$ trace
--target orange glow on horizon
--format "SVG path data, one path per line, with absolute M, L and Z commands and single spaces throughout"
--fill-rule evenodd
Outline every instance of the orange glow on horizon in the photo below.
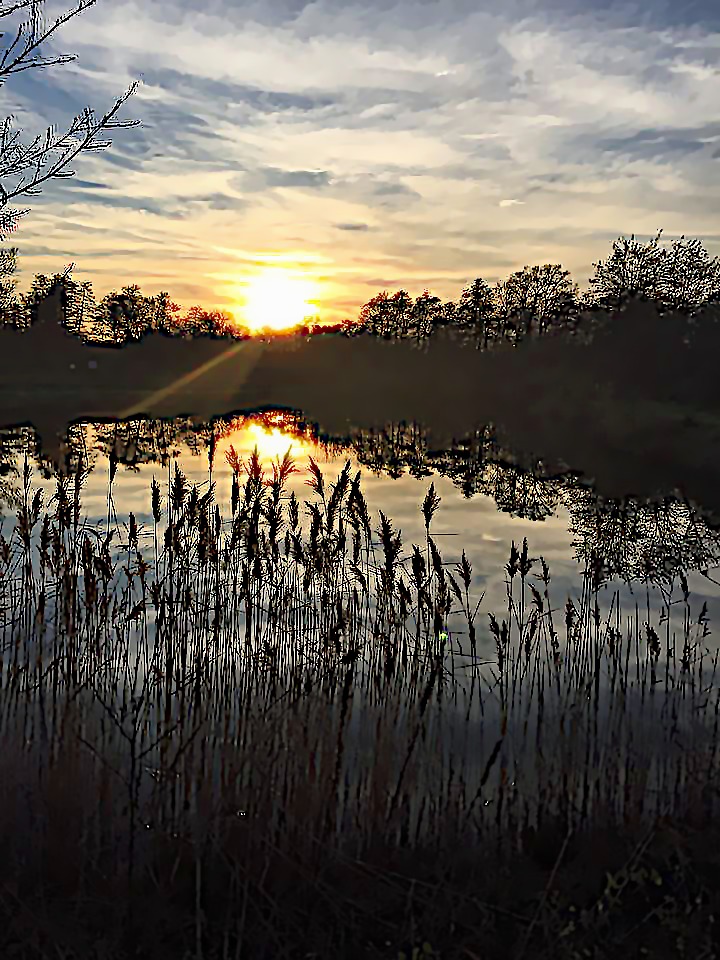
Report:
M 240 311 L 241 315 L 238 322 L 252 332 L 289 330 L 301 325 L 316 312 L 317 285 L 311 278 L 288 269 L 271 267 L 263 270 L 248 283 L 244 295 L 244 304 Z

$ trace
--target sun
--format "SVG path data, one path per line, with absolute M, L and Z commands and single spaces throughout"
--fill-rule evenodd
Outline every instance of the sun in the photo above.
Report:
M 311 315 L 314 311 L 313 297 L 316 292 L 315 285 L 308 277 L 300 277 L 285 269 L 270 269 L 264 271 L 250 281 L 246 289 L 243 313 L 245 325 L 252 330 L 270 329 L 275 330 L 288 329 L 301 325 L 307 316 Z

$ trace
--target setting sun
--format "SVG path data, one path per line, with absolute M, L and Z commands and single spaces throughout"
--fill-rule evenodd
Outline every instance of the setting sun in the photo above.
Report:
M 252 330 L 270 329 L 277 330 L 299 326 L 314 310 L 313 296 L 316 292 L 316 287 L 307 277 L 299 277 L 284 269 L 271 269 L 264 271 L 249 282 L 245 296 L 245 303 L 243 311 L 245 324 Z

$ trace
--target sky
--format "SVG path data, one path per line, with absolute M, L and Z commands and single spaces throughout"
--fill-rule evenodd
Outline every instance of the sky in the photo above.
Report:
M 87 106 L 102 118 L 135 80 L 143 81 L 115 118 L 141 120 L 140 126 L 99 132 L 97 140 L 113 140 L 107 149 L 81 153 L 67 166 L 76 176 L 43 182 L 40 195 L 15 197 L 10 207 L 32 209 L 2 246 L 18 247 L 18 290 L 25 293 L 37 272 L 52 276 L 74 261 L 73 280 L 92 283 L 97 302 L 108 292 L 136 283 L 147 296 L 165 290 L 180 307 L 226 310 L 239 321 L 257 326 L 265 312 L 298 313 L 298 304 L 327 323 L 356 317 L 363 304 L 382 290 L 406 289 L 414 298 L 425 290 L 452 300 L 477 276 L 492 285 L 527 265 L 560 263 L 584 289 L 597 261 L 607 259 L 620 236 L 648 241 L 663 227 L 661 247 L 682 236 L 700 239 L 711 256 L 720 255 L 720 5 L 714 0 L 683 4 L 654 0 L 641 4 L 577 0 L 491 3 L 487 0 L 320 0 L 205 1 L 201 10 L 189 0 L 99 0 L 58 28 L 36 53 L 44 59 L 77 53 L 75 62 L 11 74 L 0 88 L 0 119 L 10 115 L 25 145 L 52 126 L 58 137 Z M 78 3 L 53 0 L 41 8 L 46 29 Z M 29 13 L 21 10 L 2 21 L 4 51 Z

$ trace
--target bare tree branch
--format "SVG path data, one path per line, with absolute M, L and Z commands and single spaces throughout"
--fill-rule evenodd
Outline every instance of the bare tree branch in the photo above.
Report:
M 73 176 L 76 171 L 57 172 L 83 150 L 100 150 L 112 144 L 111 139 L 90 144 L 93 138 L 101 129 L 116 128 L 134 126 L 140 124 L 139 120 L 109 122 L 123 103 L 135 92 L 141 81 L 134 81 L 124 96 L 117 100 L 112 110 L 105 114 L 102 120 L 93 126 L 93 112 L 91 108 L 85 108 L 84 112 L 75 117 L 69 132 L 55 143 L 51 142 L 52 127 L 47 130 L 45 145 L 34 155 L 19 156 L 4 166 L 0 166 L 0 176 L 7 175 L 9 169 L 12 175 L 35 164 L 37 177 L 31 183 L 8 193 L 0 183 L 0 205 L 4 205 L 11 198 L 20 194 L 38 195 L 40 191 L 34 189 L 36 185 L 52 177 L 65 178 Z M 67 138 L 80 132 L 82 123 L 86 127 L 84 139 L 76 148 L 59 160 L 48 173 L 40 177 L 40 168 L 49 152 L 60 147 L 65 147 Z M 3 160 L 0 152 L 0 165 Z
M 92 109 L 87 108 L 73 120 L 73 124 L 65 135 L 53 142 L 53 127 L 48 128 L 43 146 L 39 147 L 40 136 L 28 147 L 16 143 L 18 132 L 9 137 L 11 116 L 4 121 L 0 145 L 0 178 L 19 174 L 31 167 L 35 168 L 33 179 L 27 184 L 23 175 L 14 190 L 8 191 L 0 182 L 0 211 L 11 198 L 24 194 L 31 196 L 39 194 L 38 185 L 53 177 L 66 178 L 75 175 L 75 170 L 61 171 L 81 150 L 100 150 L 112 144 L 111 140 L 92 142 L 100 130 L 140 125 L 141 120 L 119 121 L 112 119 L 124 102 L 135 92 L 142 81 L 135 81 L 100 122 L 95 122 Z M 76 55 L 44 61 L 33 60 L 19 67 L 27 56 L 61 24 L 94 4 L 97 0 L 80 0 L 78 7 L 57 20 L 55 24 L 38 39 L 37 35 L 40 6 L 45 0 L 19 0 L 11 7 L 0 10 L 0 17 L 29 6 L 32 11 L 31 35 L 23 51 L 7 68 L 5 63 L 21 36 L 25 24 L 21 24 L 16 37 L 0 63 L 0 85 L 4 82 L 1 78 L 5 75 L 32 67 L 71 62 L 77 59 Z M 29 213 L 30 209 L 0 212 L 0 239 L 6 240 L 5 233 L 15 230 L 19 218 Z M 61 149 L 68 151 L 55 162 L 48 172 L 41 175 L 41 169 L 50 152 Z M 79 144 L 69 139 L 77 135 L 82 138 Z
M 0 78 L 4 75 L 34 67 L 44 67 L 50 65 L 70 62 L 77 59 L 77 55 L 64 56 L 53 60 L 45 61 L 35 60 L 18 69 L 13 69 L 19 64 L 60 26 L 76 14 L 82 12 L 97 1 L 95 0 L 80 0 L 78 8 L 70 11 L 62 17 L 44 34 L 40 38 L 36 38 L 39 16 L 39 7 L 45 0 L 22 0 L 12 8 L 0 10 L 0 17 L 4 17 L 19 9 L 30 6 L 32 11 L 32 30 L 30 40 L 22 54 L 16 58 L 9 67 L 5 67 L 5 62 L 8 56 L 20 39 L 23 29 L 28 24 L 21 24 L 15 39 L 4 55 L 0 65 Z M 0 80 L 0 84 L 5 81 Z

